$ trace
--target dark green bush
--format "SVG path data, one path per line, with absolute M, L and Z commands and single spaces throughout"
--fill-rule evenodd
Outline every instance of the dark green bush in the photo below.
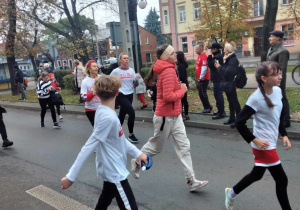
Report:
M 147 62 L 149 63 L 144 63 L 142 64 L 142 68 L 150 68 L 153 63 L 151 62 Z
M 59 83 L 60 87 L 64 88 L 65 87 L 65 83 L 64 82 L 63 77 L 67 75 L 71 75 L 73 79 L 73 84 L 74 82 L 74 76 L 70 73 L 74 70 L 70 69 L 66 69 L 68 70 L 57 70 L 53 71 L 54 74 L 57 82 Z
M 63 81 L 65 89 L 73 90 L 75 93 L 77 90 L 75 86 L 74 77 L 72 74 L 67 74 L 69 75 L 65 75 L 63 78 Z
M 197 66 L 193 65 L 189 65 L 187 69 L 187 73 L 188 77 L 191 77 L 196 83 L 197 81 L 197 80 L 195 72 L 195 67 Z
M 190 60 L 186 60 L 186 61 L 190 67 L 190 65 L 195 65 L 196 64 L 196 60 L 192 59 Z
M 142 78 L 146 78 L 145 77 L 148 73 L 149 72 L 149 68 L 142 68 L 141 70 L 141 74 Z

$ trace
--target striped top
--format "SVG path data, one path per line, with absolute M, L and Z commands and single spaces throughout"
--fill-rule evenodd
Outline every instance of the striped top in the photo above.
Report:
M 52 88 L 51 83 L 50 79 L 48 82 L 44 82 L 42 79 L 41 81 L 39 81 L 36 88 L 38 96 L 38 98 L 39 98 L 43 99 L 48 98 L 50 97 L 50 93 L 47 89 L 50 85 Z

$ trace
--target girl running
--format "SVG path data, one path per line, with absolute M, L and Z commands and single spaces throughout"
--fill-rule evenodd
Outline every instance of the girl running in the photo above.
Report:
M 49 73 L 49 75 L 52 87 L 56 90 L 61 90 L 61 88 L 56 86 L 58 85 L 58 84 L 55 78 L 55 75 L 53 73 Z M 54 106 L 56 106 L 57 114 L 59 118 L 60 122 L 63 118 L 60 112 L 60 105 L 58 104 L 56 105 Z
M 138 86 L 136 88 L 136 93 L 138 97 L 139 100 L 141 101 L 142 105 L 140 108 L 142 109 L 147 108 L 147 105 L 144 98 L 144 94 L 146 90 L 146 86 L 142 77 L 140 73 L 137 73 L 136 76 L 136 78 L 138 82 Z
M 278 129 L 282 137 L 283 143 L 287 150 L 291 148 L 291 144 L 287 135 L 282 119 L 282 93 L 279 87 L 282 78 L 279 64 L 271 61 L 261 63 L 257 68 L 256 73 L 256 80 L 258 84 L 258 88 L 249 98 L 245 106 L 236 119 L 236 126 L 242 137 L 249 143 L 251 142 L 252 149 L 254 157 L 254 167 L 250 173 L 246 176 L 232 188 L 225 188 L 225 205 L 227 210 L 232 210 L 236 195 L 241 192 L 253 183 L 260 180 L 263 176 L 267 168 L 276 182 L 276 195 L 283 210 L 291 210 L 287 193 L 288 180 L 276 150 L 278 135 Z M 253 133 L 247 128 L 246 124 L 247 120 L 253 115 Z
M 97 64 L 94 60 L 90 60 L 86 65 L 85 70 L 85 72 L 88 76 L 82 81 L 81 86 L 81 98 L 85 103 L 85 111 L 86 115 L 93 127 L 94 127 L 94 121 L 95 113 L 97 109 L 100 104 L 100 99 L 96 94 L 94 91 L 93 86 L 95 80 L 98 76 L 98 68 Z
M 200 181 L 196 180 L 193 168 L 191 155 L 190 154 L 190 142 L 186 135 L 185 127 L 183 121 L 181 113 L 182 111 L 181 99 L 187 91 L 186 84 L 180 83 L 175 70 L 176 54 L 173 47 L 170 45 L 162 45 L 156 52 L 158 58 L 152 70 L 158 77 L 156 85 L 157 87 L 157 104 L 153 120 L 154 130 L 154 137 L 150 138 L 146 144 L 142 147 L 141 151 L 148 155 L 153 156 L 161 152 L 169 136 L 173 137 L 173 142 L 175 150 L 183 166 L 189 190 L 194 191 L 207 185 L 208 181 Z M 132 159 L 132 174 L 134 178 L 139 179 L 139 167 L 135 159 Z
M 60 126 L 57 122 L 55 110 L 50 97 L 50 92 L 52 89 L 51 83 L 49 79 L 49 75 L 48 72 L 44 71 L 41 75 L 38 80 L 37 89 L 36 87 L 41 110 L 41 127 L 45 127 L 44 121 L 45 113 L 46 115 L 47 106 L 48 104 L 49 109 L 50 109 L 53 122 L 54 123 L 53 128 L 60 128 Z
M 122 52 L 119 56 L 119 61 L 121 65 L 121 66 L 115 69 L 111 72 L 111 75 L 117 76 L 121 78 L 122 83 L 122 87 L 119 89 L 119 93 L 117 97 L 117 101 L 118 103 L 121 107 L 119 113 L 119 118 L 122 126 L 125 118 L 126 113 L 127 114 L 129 115 L 128 120 L 128 124 L 129 136 L 128 140 L 132 143 L 138 143 L 138 139 L 135 136 L 133 132 L 135 116 L 135 111 L 132 106 L 133 96 L 135 85 L 135 72 L 132 68 L 128 67 L 129 59 L 128 55 Z

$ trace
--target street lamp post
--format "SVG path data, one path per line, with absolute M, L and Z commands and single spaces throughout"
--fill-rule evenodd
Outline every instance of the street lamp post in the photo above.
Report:
M 92 58 L 95 59 L 95 53 L 94 55 L 95 50 L 94 47 L 93 32 L 93 28 L 91 31 L 87 29 L 84 31 L 84 33 L 87 37 L 90 33 L 91 37 L 92 45 Z

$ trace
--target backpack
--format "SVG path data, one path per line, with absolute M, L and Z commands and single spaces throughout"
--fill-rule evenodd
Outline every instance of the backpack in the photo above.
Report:
M 50 91 L 50 95 L 51 99 L 53 105 L 64 105 L 64 104 L 63 100 L 61 96 L 58 92 L 54 91 Z
M 239 63 L 238 68 L 237 75 L 236 75 L 234 80 L 236 84 L 236 87 L 241 89 L 244 88 L 247 83 L 247 77 L 246 72 L 244 67 Z

